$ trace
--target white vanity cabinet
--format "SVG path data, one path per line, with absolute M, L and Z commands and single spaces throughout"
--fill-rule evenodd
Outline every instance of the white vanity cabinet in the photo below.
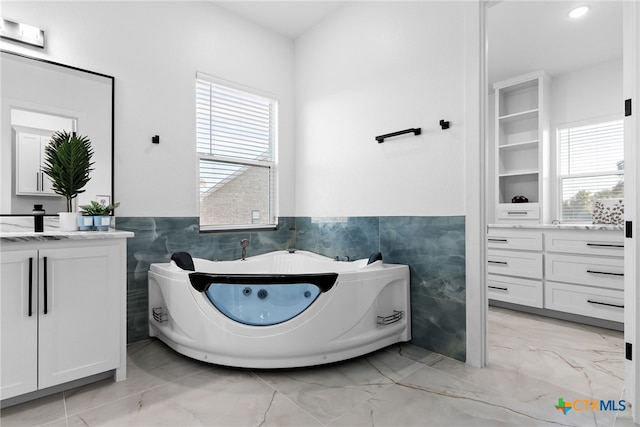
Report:
M 125 354 L 126 336 L 125 324 L 126 306 L 125 266 L 126 238 L 103 238 L 105 239 L 19 242 L 3 244 L 0 257 L 1 269 L 0 301 L 1 309 L 1 351 L 0 396 L 3 400 L 113 370 L 118 381 L 126 376 Z
M 487 256 L 488 268 L 488 297 L 491 299 L 539 308 L 543 307 L 543 295 L 542 280 L 543 276 L 542 263 L 542 235 L 538 230 L 522 229 L 490 228 L 488 234 L 488 251 Z
M 624 246 L 623 235 L 620 230 L 606 229 L 562 229 L 552 226 L 514 227 L 489 227 L 487 239 L 487 293 L 490 300 L 498 301 L 623 323 L 624 293 Z
M 544 232 L 545 256 L 545 308 L 619 322 L 624 322 L 624 247 L 623 236 L 621 232 L 601 230 L 593 231 L 577 231 L 552 230 Z

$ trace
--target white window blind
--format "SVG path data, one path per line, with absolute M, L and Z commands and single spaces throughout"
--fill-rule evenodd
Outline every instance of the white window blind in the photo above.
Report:
M 591 124 L 558 128 L 559 158 L 559 176 L 561 203 L 561 217 L 563 221 L 592 221 L 593 203 L 599 199 L 622 198 L 624 194 L 624 128 L 622 119 Z
M 277 221 L 274 212 L 274 148 L 276 140 L 275 130 L 277 102 L 266 97 L 208 80 L 199 75 L 196 79 L 196 144 L 199 162 L 200 225 L 202 229 L 235 228 L 275 225 Z

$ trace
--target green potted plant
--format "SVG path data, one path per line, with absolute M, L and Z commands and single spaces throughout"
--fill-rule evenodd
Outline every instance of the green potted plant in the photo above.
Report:
M 76 214 L 73 214 L 73 199 L 86 190 L 82 190 L 90 179 L 90 173 L 93 169 L 94 162 L 92 162 L 93 152 L 89 138 L 64 131 L 58 131 L 52 136 L 49 144 L 45 147 L 43 173 L 50 177 L 52 184 L 52 188 L 55 193 L 65 197 L 66 201 L 67 212 L 59 213 L 61 231 L 72 231 L 77 229 Z
M 107 231 L 110 225 L 111 219 L 110 215 L 121 203 L 117 203 L 106 205 L 101 204 L 95 201 L 90 201 L 90 205 L 84 205 L 80 206 L 81 212 L 83 216 L 93 216 L 93 224 L 97 231 Z

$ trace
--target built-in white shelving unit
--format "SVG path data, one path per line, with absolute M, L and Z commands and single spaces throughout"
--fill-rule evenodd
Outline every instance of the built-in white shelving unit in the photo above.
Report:
M 495 97 L 495 117 L 496 187 L 496 222 L 516 223 L 521 222 L 544 222 L 548 219 L 549 141 L 548 96 L 549 79 L 544 70 L 494 83 Z M 529 203 L 512 203 L 513 196 L 522 195 L 528 199 Z

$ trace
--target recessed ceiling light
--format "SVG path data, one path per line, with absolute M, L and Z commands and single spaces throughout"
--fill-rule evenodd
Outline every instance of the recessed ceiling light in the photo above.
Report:
M 586 14 L 589 10 L 589 6 L 580 6 L 573 9 L 569 12 L 569 17 L 575 19 L 580 17 Z

